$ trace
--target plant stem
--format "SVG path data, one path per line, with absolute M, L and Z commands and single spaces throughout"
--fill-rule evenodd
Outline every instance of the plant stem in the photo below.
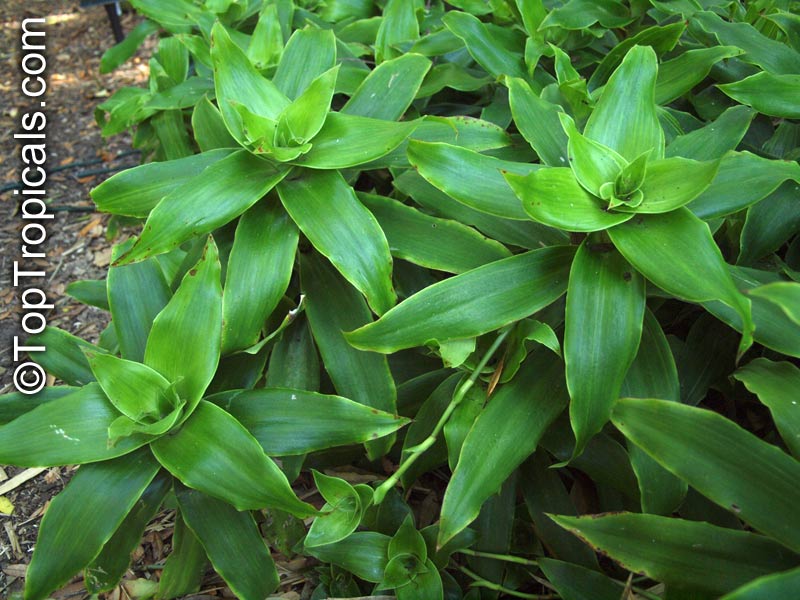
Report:
M 511 596 L 528 600 L 553 600 L 561 597 L 556 594 L 529 594 L 506 588 L 499 584 L 494 583 L 484 579 L 466 567 L 460 565 L 459 570 L 461 571 L 473 580 L 472 587 L 480 587 L 503 593 Z
M 498 336 L 487 351 L 468 379 L 464 381 L 455 393 L 452 399 L 429 436 L 419 444 L 405 450 L 408 455 L 406 459 L 402 461 L 397 471 L 384 481 L 374 492 L 374 504 L 380 504 L 389 490 L 395 486 L 402 476 L 421 455 L 435 443 L 440 433 L 454 411 L 462 401 L 502 342 L 510 332 L 510 328 L 505 328 Z
M 537 562 L 533 560 L 515 556 L 509 555 L 477 551 L 469 549 L 463 549 L 458 551 L 458 552 L 462 554 L 479 558 L 483 558 L 530 566 L 538 566 Z

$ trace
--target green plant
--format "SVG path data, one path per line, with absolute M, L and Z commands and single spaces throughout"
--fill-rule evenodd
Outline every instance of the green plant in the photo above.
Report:
M 640 597 L 734 599 L 795 596 L 800 577 L 798 426 L 793 407 L 800 384 L 800 241 L 797 69 L 800 62 L 796 2 L 712 0 L 604 2 L 360 0 L 174 3 L 134 0 L 133 5 L 166 32 L 151 65 L 150 90 L 120 89 L 97 113 L 107 133 L 135 126 L 137 143 L 157 160 L 112 177 L 92 192 L 99 210 L 145 220 L 140 237 L 117 246 L 107 281 L 74 283 L 69 293 L 111 311 L 112 324 L 95 346 L 54 329 L 31 341 L 48 347 L 41 364 L 72 388 L 52 387 L 31 401 L 11 394 L 1 400 L 0 461 L 18 465 L 85 464 L 46 515 L 27 583 L 27 597 L 41 598 L 84 567 L 92 591 L 107 590 L 119 579 L 146 523 L 163 503 L 178 509 L 173 552 L 160 578 L 159 596 L 172 597 L 196 590 L 206 557 L 239 597 L 263 598 L 277 588 L 277 574 L 253 515 L 286 525 L 266 534 L 273 546 L 321 560 L 315 598 L 392 591 L 399 598 L 531 598 L 550 589 L 565 599 Z M 418 504 L 396 493 L 421 479 L 438 489 L 434 472 L 446 480 L 435 525 L 424 526 Z M 324 506 L 301 503 L 288 484 L 310 466 Z M 353 484 L 320 470 L 353 463 L 375 474 L 377 485 Z M 387 456 L 398 468 L 383 474 L 378 460 Z M 295 518 L 316 517 L 307 533 Z M 108 62 L 124 57 L 124 47 L 112 50 Z M 597 562 L 596 549 L 619 563 Z

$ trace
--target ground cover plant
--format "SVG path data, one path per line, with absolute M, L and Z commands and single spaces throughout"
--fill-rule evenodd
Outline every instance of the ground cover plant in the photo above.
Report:
M 70 295 L 111 312 L 112 322 L 96 346 L 53 328 L 29 341 L 48 346 L 40 362 L 63 383 L 32 397 L 11 394 L 0 398 L 0 462 L 22 466 L 83 465 L 46 512 L 26 583 L 25 598 L 44 598 L 82 569 L 91 593 L 115 587 L 148 521 L 164 506 L 178 511 L 172 552 L 150 593 L 168 599 L 196 591 L 208 562 L 240 599 L 265 599 L 281 583 L 269 548 L 319 559 L 312 598 L 393 595 L 401 599 L 541 597 L 581 600 L 632 598 L 792 598 L 800 591 L 800 419 L 800 302 L 799 30 L 798 2 L 709 0 L 643 1 L 423 0 L 207 0 L 203 2 L 131 2 L 148 20 L 104 58 L 112 69 L 148 34 L 162 36 L 150 64 L 150 87 L 121 89 L 98 108 L 98 121 L 107 135 L 130 129 L 149 162 L 108 179 L 91 194 L 99 210 L 142 224 L 140 235 L 117 245 L 106 280 L 74 282 Z M 290 486 L 302 469 L 312 474 L 320 502 L 303 502 Z M 331 468 L 348 465 L 374 475 L 371 485 L 331 475 Z

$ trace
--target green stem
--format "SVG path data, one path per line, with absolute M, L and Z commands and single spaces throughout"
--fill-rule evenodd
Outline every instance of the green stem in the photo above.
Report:
M 494 583 L 484 579 L 466 567 L 460 565 L 459 570 L 461 571 L 473 580 L 472 587 L 480 587 L 503 593 L 507 595 L 528 600 L 553 600 L 561 597 L 556 594 L 529 594 L 506 588 L 499 584 Z
M 463 549 L 458 551 L 458 552 L 462 554 L 479 558 L 483 558 L 530 566 L 538 566 L 537 562 L 533 560 L 515 556 L 509 555 L 477 551 L 469 549 Z
M 374 504 L 380 504 L 389 490 L 395 486 L 402 476 L 416 461 L 419 457 L 435 443 L 440 433 L 454 411 L 477 380 L 486 365 L 510 331 L 510 327 L 500 333 L 470 376 L 458 389 L 430 435 L 421 443 L 405 450 L 408 455 L 406 459 L 402 462 L 397 471 L 384 481 L 374 492 Z

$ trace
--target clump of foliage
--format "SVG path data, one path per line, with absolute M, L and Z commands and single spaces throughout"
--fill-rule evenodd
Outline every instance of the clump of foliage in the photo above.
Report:
M 797 2 L 770 0 L 567 0 L 209 0 L 131 1 L 148 20 L 104 58 L 107 69 L 121 62 L 144 36 L 161 30 L 148 89 L 123 88 L 97 110 L 105 134 L 135 128 L 135 142 L 152 161 L 114 176 L 92 192 L 99 211 L 144 221 L 140 236 L 117 246 L 107 280 L 75 282 L 68 293 L 111 312 L 112 322 L 96 346 L 52 328 L 30 342 L 48 346 L 40 362 L 63 383 L 29 399 L 14 394 L 0 398 L 0 462 L 20 466 L 83 464 L 46 513 L 27 579 L 26 599 L 43 598 L 83 568 L 90 592 L 109 590 L 119 581 L 148 520 L 164 505 L 177 510 L 173 549 L 154 592 L 167 599 L 197 590 L 207 560 L 241 599 L 263 600 L 280 582 L 268 545 L 318 559 L 316 598 L 392 594 L 401 599 L 532 597 L 547 593 L 570 600 L 791 598 L 800 591 L 800 368 L 800 164 L 800 23 Z M 303 468 L 311 469 L 324 506 L 302 502 L 289 485 Z M 374 474 L 375 485 L 349 483 L 329 470 L 346 464 Z M 435 516 L 410 493 L 418 480 L 433 489 Z

